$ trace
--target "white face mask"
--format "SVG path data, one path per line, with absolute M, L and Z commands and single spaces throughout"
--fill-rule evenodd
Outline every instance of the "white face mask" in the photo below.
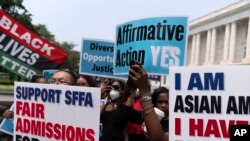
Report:
M 154 107 L 155 112 L 157 116 L 160 121 L 165 117 L 165 113 L 158 108 L 156 107 Z
M 138 97 L 140 95 L 138 87 L 135 94 L 135 97 Z
M 112 89 L 109 94 L 111 99 L 111 100 L 115 100 L 120 97 L 120 95 L 119 91 L 115 90 Z

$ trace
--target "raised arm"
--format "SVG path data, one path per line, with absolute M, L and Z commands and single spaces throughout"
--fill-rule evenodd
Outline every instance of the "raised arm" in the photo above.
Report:
M 147 133 L 150 140 L 151 141 L 169 141 L 168 134 L 165 134 L 163 130 L 156 114 L 153 108 L 153 104 L 151 99 L 150 88 L 150 87 L 148 83 L 147 73 L 146 70 L 139 65 L 136 64 L 132 66 L 132 67 L 129 71 L 129 75 L 133 80 L 134 84 L 138 87 L 140 94 L 142 98 L 141 105 L 142 103 L 143 115 L 144 119 L 146 127 L 147 127 Z M 137 70 L 139 71 L 134 71 Z

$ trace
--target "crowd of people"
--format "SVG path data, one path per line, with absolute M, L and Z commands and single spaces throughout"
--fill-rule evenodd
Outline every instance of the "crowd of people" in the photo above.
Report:
M 130 67 L 129 72 L 129 79 L 133 81 L 126 81 L 117 79 L 103 78 L 95 78 L 91 76 L 83 75 L 77 76 L 74 72 L 67 70 L 59 70 L 51 76 L 51 81 L 49 82 L 42 76 L 34 75 L 31 82 L 36 83 L 48 83 L 60 85 L 74 85 L 86 87 L 101 87 L 101 100 L 106 101 L 101 104 L 100 119 L 100 141 L 168 141 L 168 105 L 169 92 L 168 89 L 164 87 L 160 87 L 154 90 L 152 94 L 151 93 L 146 70 L 139 64 L 135 64 Z M 3 113 L 3 118 L 13 118 L 14 114 L 10 109 L 6 109 Z

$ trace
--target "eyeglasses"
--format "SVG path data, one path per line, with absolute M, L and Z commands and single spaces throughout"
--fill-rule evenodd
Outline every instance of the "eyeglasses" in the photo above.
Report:
M 58 78 L 60 79 L 51 79 L 50 83 L 53 84 L 57 84 L 70 85 L 74 85 L 72 83 L 68 82 L 64 79 L 62 78 Z

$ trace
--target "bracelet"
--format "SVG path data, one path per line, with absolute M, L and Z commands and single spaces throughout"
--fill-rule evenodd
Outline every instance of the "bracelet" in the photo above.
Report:
M 144 112 L 148 109 L 151 108 L 153 108 L 153 104 L 152 104 L 147 107 L 142 109 L 143 113 Z
M 143 96 L 140 101 L 142 102 L 146 102 L 151 100 L 152 99 L 151 96 Z

